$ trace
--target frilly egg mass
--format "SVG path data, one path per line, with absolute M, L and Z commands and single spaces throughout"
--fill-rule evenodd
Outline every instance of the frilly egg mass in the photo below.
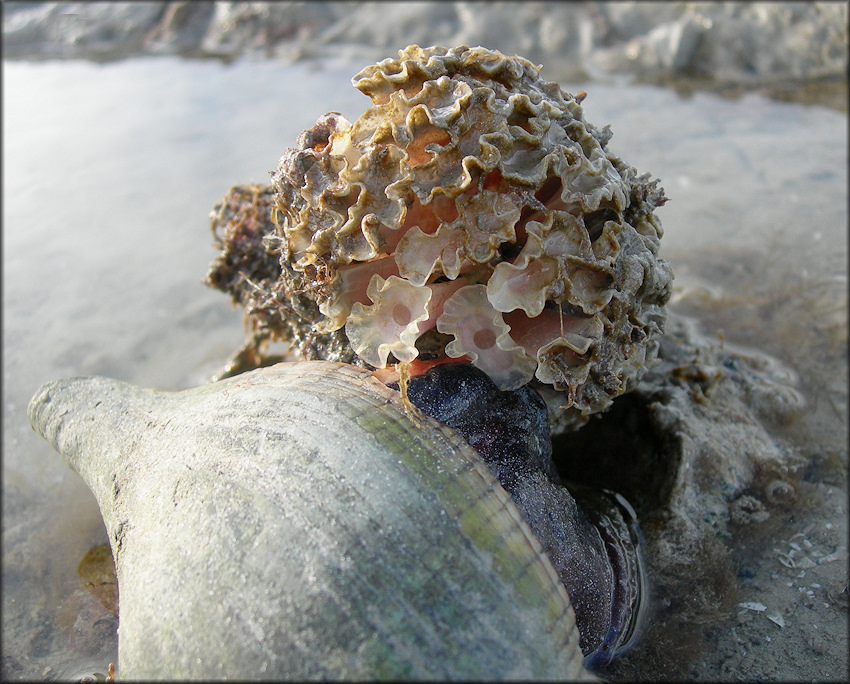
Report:
M 572 95 L 539 77 L 539 69 L 527 60 L 478 47 L 413 47 L 360 72 L 352 81 L 373 103 L 354 123 L 337 113 L 325 114 L 284 153 L 269 186 L 235 187 L 213 213 L 213 228 L 223 251 L 210 272 L 208 283 L 231 294 L 246 310 L 250 339 L 241 353 L 259 359 L 269 339 L 290 340 L 303 358 L 341 361 L 381 369 L 392 363 L 454 359 L 472 362 L 505 390 L 529 383 L 554 389 L 579 425 L 592 413 L 606 409 L 615 397 L 633 388 L 656 356 L 673 275 L 666 261 L 657 257 L 663 229 L 653 211 L 666 201 L 662 187 L 605 149 L 612 132 L 585 122 L 581 105 L 584 94 Z

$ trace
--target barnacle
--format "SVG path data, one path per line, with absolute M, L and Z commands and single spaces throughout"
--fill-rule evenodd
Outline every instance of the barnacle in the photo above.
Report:
M 469 361 L 485 371 L 504 389 L 532 381 L 559 393 L 558 404 L 582 416 L 605 409 L 614 397 L 633 388 L 657 353 L 673 273 L 657 253 L 663 229 L 653 211 L 666 201 L 662 188 L 607 150 L 611 132 L 584 121 L 581 99 L 540 78 L 539 69 L 526 60 L 479 47 L 423 48 L 413 45 L 355 75 L 353 85 L 371 98 L 373 104 L 353 123 L 337 112 L 324 115 L 284 153 L 272 178 L 276 219 L 267 236 L 278 248 L 280 279 L 269 289 L 293 322 L 273 328 L 275 338 L 297 330 L 297 347 L 313 358 L 341 358 L 341 348 L 352 362 L 381 369 L 392 362 L 452 358 Z M 252 330 L 262 329 L 265 319 L 252 321 Z

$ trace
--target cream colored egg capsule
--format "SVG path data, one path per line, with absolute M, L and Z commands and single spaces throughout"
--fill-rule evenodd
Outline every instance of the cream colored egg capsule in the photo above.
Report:
M 214 228 L 225 251 L 210 273 L 210 281 L 246 306 L 251 346 L 257 350 L 269 339 L 290 339 L 303 358 L 337 360 L 378 369 L 394 363 L 451 359 L 471 361 L 507 390 L 532 382 L 581 421 L 609 406 L 613 398 L 633 388 L 656 356 L 673 274 L 658 254 L 662 229 L 654 211 L 667 200 L 657 182 L 639 174 L 606 148 L 612 134 L 585 121 L 580 97 L 540 78 L 540 69 L 526 60 L 479 47 L 423 48 L 414 45 L 354 76 L 353 85 L 371 98 L 373 104 L 353 122 L 336 112 L 324 115 L 283 154 L 270 186 L 258 187 L 266 212 L 254 228 L 264 241 L 233 239 L 248 234 L 238 202 L 229 197 L 215 212 Z M 253 277 L 256 264 L 279 261 L 263 280 Z

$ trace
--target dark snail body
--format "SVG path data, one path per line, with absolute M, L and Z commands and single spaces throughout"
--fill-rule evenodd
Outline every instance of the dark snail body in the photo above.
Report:
M 603 666 L 627 646 L 639 621 L 642 583 L 640 574 L 639 537 L 630 507 L 622 498 L 602 493 L 580 493 L 581 505 L 561 482 L 553 463 L 546 404 L 529 384 L 514 390 L 503 391 L 482 371 L 465 362 L 436 365 L 422 375 L 409 380 L 407 397 L 423 412 L 457 431 L 482 457 L 512 498 L 551 559 L 570 597 L 581 636 L 580 644 L 588 666 Z

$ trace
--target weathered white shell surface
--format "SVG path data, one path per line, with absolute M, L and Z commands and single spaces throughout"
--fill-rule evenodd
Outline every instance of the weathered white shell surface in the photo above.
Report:
M 272 366 L 182 393 L 158 392 L 103 378 L 71 379 L 45 384 L 29 404 L 32 427 L 52 443 L 95 493 L 109 533 L 120 589 L 119 673 L 122 678 L 288 678 L 400 679 L 586 678 L 572 608 L 554 570 L 509 497 L 476 453 L 451 430 L 422 415 L 419 429 L 406 416 L 398 394 L 372 378 L 368 371 L 338 363 L 310 362 Z

